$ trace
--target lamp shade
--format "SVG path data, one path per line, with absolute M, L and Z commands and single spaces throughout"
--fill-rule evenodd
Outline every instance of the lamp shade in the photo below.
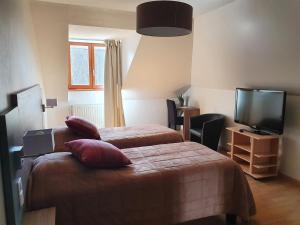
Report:
M 170 37 L 187 35 L 192 32 L 193 8 L 188 4 L 182 2 L 174 1 L 149 1 L 141 4 L 137 6 L 137 32 L 142 35 L 162 37 Z

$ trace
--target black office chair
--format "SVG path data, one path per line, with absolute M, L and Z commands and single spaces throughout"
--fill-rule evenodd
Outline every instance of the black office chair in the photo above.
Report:
M 216 151 L 218 150 L 218 145 L 222 130 L 223 130 L 224 126 L 225 118 L 223 115 L 219 114 L 205 114 L 197 116 L 191 118 L 190 131 L 190 140 L 193 141 L 200 143 Z
M 175 131 L 178 125 L 183 125 L 183 117 L 179 116 L 177 116 L 177 113 L 175 101 L 167 99 L 168 118 L 168 127 L 174 129 Z

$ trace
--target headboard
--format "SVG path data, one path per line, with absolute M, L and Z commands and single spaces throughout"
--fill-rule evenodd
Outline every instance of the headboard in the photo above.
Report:
M 23 216 L 24 206 L 20 206 L 20 201 L 17 180 L 21 179 L 23 188 L 24 200 L 26 196 L 28 177 L 30 173 L 33 159 L 30 158 L 21 160 L 16 154 L 19 151 L 22 144 L 22 138 L 25 132 L 29 130 L 42 129 L 43 125 L 42 99 L 41 90 L 39 84 L 11 95 L 11 107 L 5 112 L 0 115 L 0 154 L 3 183 L 5 206 L 7 225 L 21 225 Z M 17 163 L 21 161 L 21 165 Z

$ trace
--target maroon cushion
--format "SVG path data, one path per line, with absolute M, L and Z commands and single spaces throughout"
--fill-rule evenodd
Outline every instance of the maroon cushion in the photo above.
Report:
M 96 126 L 89 122 L 79 117 L 74 116 L 70 116 L 68 117 L 67 117 L 65 122 L 68 127 L 75 133 L 85 138 L 101 140 L 100 136 L 99 131 Z
M 99 168 L 116 168 L 124 166 L 131 164 L 131 162 L 118 148 L 111 144 L 103 141 L 94 140 L 90 139 L 80 139 L 65 143 L 66 146 L 78 160 L 88 167 Z

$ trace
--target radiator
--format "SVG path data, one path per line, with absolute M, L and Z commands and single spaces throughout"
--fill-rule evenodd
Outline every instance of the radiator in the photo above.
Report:
M 102 104 L 71 104 L 69 110 L 70 110 L 69 114 L 72 115 L 81 117 L 89 121 L 94 124 L 99 128 L 103 128 L 104 126 L 104 105 Z

